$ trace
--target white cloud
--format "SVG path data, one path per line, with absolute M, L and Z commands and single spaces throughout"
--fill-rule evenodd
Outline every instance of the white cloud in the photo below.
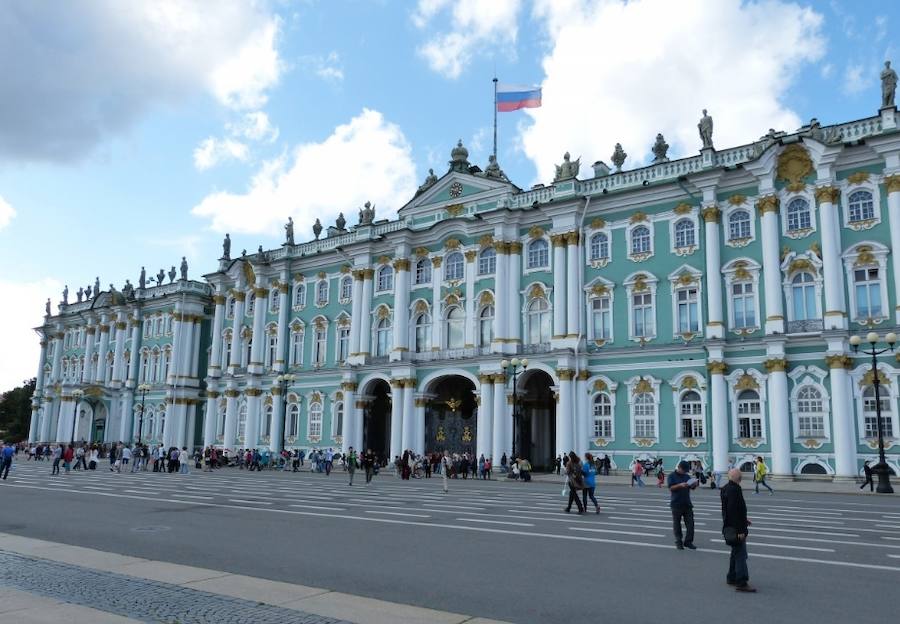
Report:
M 55 3 L 0 3 L 0 58 L 16 60 L 4 66 L 3 89 L 6 94 L 0 124 L 0 159 L 43 161 L 73 161 L 84 157 L 106 139 L 128 131 L 149 111 L 160 105 L 180 103 L 203 92 L 212 95 L 220 105 L 237 110 L 257 109 L 266 102 L 268 90 L 277 83 L 284 68 L 277 49 L 280 19 L 269 11 L 267 3 L 226 0 L 216 3 L 213 11 L 205 0 L 164 0 L 122 3 L 115 0 L 97 0 L 89 2 Z
M 0 335 L 7 357 L 0 358 L 0 393 L 10 390 L 36 375 L 40 349 L 38 336 L 31 329 L 39 324 L 44 312 L 44 303 L 49 296 L 54 301 L 58 301 L 63 285 L 55 280 L 46 278 L 32 282 L 18 282 L 0 279 L 0 291 L 11 301 L 15 301 L 16 305 L 0 306 Z M 55 303 L 51 311 L 56 312 Z
M 337 83 L 343 81 L 344 77 L 344 73 L 339 53 L 332 51 L 326 55 L 307 55 L 300 58 L 300 64 L 317 76 L 327 82 Z
M 304 240 L 303 232 L 319 217 L 326 226 L 343 211 L 349 223 L 355 222 L 356 212 L 366 200 L 376 204 L 379 218 L 388 217 L 410 198 L 416 189 L 414 165 L 409 144 L 398 126 L 385 120 L 381 112 L 365 109 L 348 123 L 336 127 L 333 133 L 322 142 L 299 144 L 291 153 L 263 163 L 245 193 L 217 192 L 210 194 L 192 209 L 193 214 L 210 219 L 212 229 L 221 232 L 278 233 L 289 215 L 298 223 L 298 240 Z
M 222 138 L 208 137 L 201 142 L 199 146 L 194 149 L 193 158 L 195 168 L 203 172 L 221 163 L 234 160 L 244 162 L 249 158 L 249 149 L 247 145 L 230 138 Z
M 159 247 L 173 249 L 178 253 L 187 258 L 190 264 L 192 259 L 200 257 L 200 244 L 203 240 L 201 236 L 197 235 L 185 235 L 178 237 L 152 238 L 146 240 L 148 244 Z
M 449 78 L 458 78 L 477 52 L 482 53 L 488 47 L 506 47 L 507 52 L 515 56 L 514 44 L 517 38 L 517 18 L 522 4 L 521 0 L 494 0 L 487 2 L 480 0 L 457 0 L 451 4 L 448 0 L 420 0 L 411 18 L 416 27 L 423 29 L 439 14 L 452 7 L 446 21 L 452 25 L 450 32 L 434 36 L 418 50 L 433 70 Z
M 5 228 L 17 214 L 15 209 L 0 195 L 0 230 Z
M 845 68 L 843 84 L 843 89 L 846 94 L 856 94 L 865 90 L 868 86 L 870 74 L 862 64 L 850 64 Z
M 615 143 L 620 141 L 629 155 L 628 168 L 647 159 L 656 134 L 662 131 L 671 147 L 670 156 L 696 154 L 701 146 L 696 124 L 706 107 L 715 120 L 714 144 L 723 148 L 756 139 L 770 127 L 792 130 L 800 125 L 800 117 L 781 102 L 797 70 L 805 63 L 820 59 L 826 47 L 821 33 L 822 17 L 813 11 L 773 0 L 746 4 L 737 0 L 694 0 L 676 3 L 662 0 L 613 1 L 597 4 L 583 0 L 538 0 L 534 17 L 546 24 L 549 51 L 544 58 L 543 107 L 526 111 L 533 123 L 524 126 L 521 146 L 537 167 L 539 182 L 552 179 L 553 167 L 567 150 L 588 165 L 597 159 L 609 162 Z
M 279 133 L 279 129 L 272 125 L 267 114 L 261 111 L 245 113 L 239 122 L 226 124 L 226 130 L 233 136 L 255 141 L 268 142 L 274 142 L 278 137 Z
M 832 63 L 825 63 L 820 69 L 820 74 L 823 79 L 828 79 L 833 75 L 834 67 Z

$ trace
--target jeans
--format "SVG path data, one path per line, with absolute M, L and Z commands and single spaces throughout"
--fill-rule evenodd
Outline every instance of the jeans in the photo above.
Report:
M 633 477 L 634 482 L 640 487 L 644 487 L 644 483 L 641 475 L 636 475 L 636 473 Z
M 736 545 L 731 546 L 731 550 L 728 573 L 726 578 L 727 582 L 740 586 L 746 584 L 749 579 L 749 573 L 747 565 L 747 553 L 746 540 L 741 540 Z
M 582 491 L 582 502 L 586 510 L 588 497 L 589 497 L 597 509 L 599 507 L 598 503 L 594 495 L 595 491 L 595 486 L 586 486 Z
M 53 461 L 52 470 L 52 475 L 59 474 L 60 470 L 59 471 L 60 459 L 56 457 Z
M 180 464 L 180 474 L 188 474 L 189 472 L 189 466 L 188 462 L 185 462 Z
M 694 539 L 694 518 L 692 508 L 686 507 L 672 507 L 673 529 L 676 545 L 692 544 Z M 682 535 L 682 529 L 681 522 L 683 518 L 686 531 L 686 535 Z
M 6 480 L 7 477 L 12 464 L 12 458 L 0 460 L 0 474 L 2 474 L 2 479 Z
M 768 489 L 770 493 L 774 493 L 774 490 L 765 482 L 765 477 L 761 477 L 763 478 L 757 480 L 755 486 L 755 491 L 758 495 L 759 491 L 759 486 L 761 485 Z

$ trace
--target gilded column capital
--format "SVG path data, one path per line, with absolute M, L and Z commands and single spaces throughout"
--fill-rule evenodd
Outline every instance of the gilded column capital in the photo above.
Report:
M 251 397 L 256 397 L 261 396 L 262 392 L 262 390 L 258 388 L 247 388 L 244 392 L 245 395 Z
M 357 269 L 352 271 L 352 276 L 354 280 L 358 281 L 362 281 L 364 278 L 364 270 L 360 269 Z
M 779 198 L 775 195 L 767 195 L 759 198 L 756 204 L 757 209 L 761 215 L 763 215 L 769 212 L 777 214 L 779 207 Z
M 393 267 L 395 271 L 410 271 L 411 262 L 407 259 L 398 259 L 393 262 Z
M 240 396 L 240 392 L 238 390 L 234 389 L 226 389 L 223 393 L 225 397 L 230 398 L 236 398 Z
M 341 388 L 346 392 L 354 392 L 357 390 L 358 386 L 357 382 L 350 381 L 348 382 L 341 382 Z
M 220 397 L 220 392 L 216 391 L 209 390 L 206 394 L 207 394 L 207 398 L 209 398 L 216 399 Z
M 357 399 L 355 403 L 355 407 L 358 409 L 363 409 L 367 408 L 369 402 L 363 399 Z
M 261 287 L 257 287 L 259 288 L 254 289 L 254 293 L 257 297 L 258 298 L 262 298 L 268 296 L 269 292 L 269 290 L 265 288 Z
M 507 377 L 505 373 L 498 373 L 493 375 L 493 379 L 495 384 L 505 384 L 507 380 Z
M 520 255 L 523 249 L 523 243 L 517 241 L 509 242 L 509 253 L 512 254 Z
M 493 244 L 496 254 L 501 255 L 505 255 L 509 253 L 510 243 L 503 241 L 495 241 Z
M 578 372 L 577 379 L 580 381 L 585 381 L 589 379 L 590 377 L 590 373 L 587 369 L 583 369 Z
M 110 327 L 109 325 L 104 324 L 99 326 L 99 329 L 101 333 L 109 333 Z
M 763 361 L 763 366 L 768 373 L 777 372 L 785 372 L 787 367 L 787 363 L 785 358 L 770 358 Z
M 280 386 L 276 385 L 271 387 L 271 394 L 275 396 L 280 396 L 282 393 L 282 389 Z
M 575 375 L 575 371 L 571 369 L 562 368 L 564 369 L 557 369 L 556 373 L 560 381 L 572 381 Z
M 840 191 L 838 188 L 831 186 L 820 186 L 815 189 L 815 198 L 818 204 L 827 203 L 836 203 L 840 195 Z
M 394 388 L 402 388 L 405 380 L 400 378 L 392 378 L 390 381 L 390 385 Z
M 493 384 L 493 375 L 486 373 L 480 373 L 478 376 L 479 383 L 484 384 Z
M 577 245 L 580 239 L 580 235 L 578 231 L 573 231 L 565 234 L 564 235 L 567 244 L 571 246 L 572 245 Z
M 722 361 L 709 361 L 707 364 L 707 369 L 711 374 L 716 375 L 724 375 L 728 367 L 726 363 Z
M 288 293 L 289 289 L 289 287 L 287 283 L 283 282 L 279 283 L 277 288 L 280 293 Z
M 224 305 L 226 302 L 226 297 L 223 295 L 214 295 L 213 297 L 213 301 L 215 305 Z
M 474 262 L 477 256 L 477 252 L 473 250 L 468 250 L 464 252 L 464 255 L 467 262 Z
M 88 326 L 86 329 L 86 334 L 89 335 L 94 335 L 96 332 L 96 328 L 93 326 Z
M 551 234 L 550 238 L 552 247 L 556 248 L 559 247 L 563 247 L 566 245 L 565 236 L 564 234 Z
M 883 181 L 888 193 L 900 192 L 900 174 L 892 174 L 884 177 Z
M 703 209 L 701 212 L 704 222 L 709 223 L 718 223 L 720 219 L 721 212 L 719 208 L 715 205 L 710 205 Z
M 825 361 L 829 369 L 847 369 L 852 368 L 853 360 L 850 356 L 838 354 L 836 355 L 825 355 Z
M 414 398 L 414 403 L 415 407 L 426 407 L 428 403 L 428 399 L 421 397 L 418 397 Z
M 374 277 L 375 272 L 373 268 L 365 268 L 367 269 L 363 269 L 363 273 L 364 279 L 368 280 L 372 280 Z
M 441 267 L 442 261 L 442 257 L 438 256 L 436 256 L 431 258 L 431 261 L 434 268 L 436 268 Z
M 117 321 L 115 324 L 117 330 L 125 330 L 127 327 L 127 322 L 123 321 Z
M 232 295 L 236 302 L 244 302 L 246 298 L 246 293 L 242 291 L 234 290 L 232 290 Z

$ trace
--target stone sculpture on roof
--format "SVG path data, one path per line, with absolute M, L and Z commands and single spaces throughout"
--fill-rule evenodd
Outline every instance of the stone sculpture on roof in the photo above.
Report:
M 556 173 L 553 181 L 558 182 L 575 178 L 578 174 L 580 167 L 580 157 L 574 161 L 571 161 L 569 152 L 565 152 L 563 159 L 563 163 L 556 165 Z
M 468 157 L 468 150 L 463 145 L 461 138 L 455 147 L 451 150 L 451 159 L 449 163 L 451 171 L 456 171 L 466 173 L 469 171 L 470 164 L 467 159 Z
M 81 302 L 83 298 L 84 292 L 83 288 L 80 287 L 78 291 L 76 293 L 76 299 L 79 304 Z
M 713 132 L 713 118 L 707 114 L 707 109 L 702 109 L 703 116 L 698 124 L 699 133 L 702 143 L 702 149 L 713 149 L 713 142 L 712 138 Z
M 286 239 L 286 245 L 294 245 L 294 226 L 293 222 L 292 217 L 289 216 L 288 220 L 284 227 L 285 231 Z
M 145 289 L 146 287 L 146 270 L 144 266 L 143 265 L 139 276 L 139 285 L 138 285 L 140 289 Z
M 69 290 L 67 285 L 65 285 L 65 286 L 62 293 L 62 303 L 64 304 L 68 304 L 68 298 Z
M 483 174 L 485 178 L 498 179 L 498 180 L 509 181 L 497 162 L 496 156 L 492 154 L 489 157 L 489 161 Z
M 433 169 L 429 169 L 429 173 L 426 177 L 423 184 L 419 187 L 416 194 L 421 194 L 436 183 L 438 178 L 434 173 Z
M 620 143 L 616 143 L 613 154 L 611 157 L 612 162 L 616 168 L 616 172 L 622 172 L 622 167 L 627 157 L 627 154 L 622 147 Z
M 98 275 L 95 279 L 94 290 L 94 296 L 96 297 L 100 292 L 100 281 Z
M 174 265 L 172 265 L 169 272 L 168 271 L 168 276 L 171 284 L 172 283 L 173 283 L 177 274 L 177 273 L 176 269 Z
M 163 285 L 165 278 L 165 270 L 161 268 L 158 273 L 156 277 L 156 281 L 158 286 Z
M 50 298 L 48 298 L 45 304 L 45 315 L 49 317 L 51 314 L 51 302 Z
M 884 68 L 880 75 L 882 90 L 882 107 L 889 107 L 894 106 L 895 96 L 898 79 L 897 73 L 891 67 L 891 61 L 885 61 Z
M 652 148 L 652 152 L 654 155 L 653 163 L 659 163 L 668 162 L 667 153 L 669 145 L 665 140 L 662 134 L 658 133 L 654 144 Z
M 315 239 L 318 240 L 321 234 L 323 227 L 321 223 L 319 218 L 317 218 L 313 226 L 313 231 Z
M 375 216 L 375 210 L 373 206 L 370 201 L 366 201 L 363 208 L 359 212 L 359 225 L 370 225 L 373 223 Z
M 335 226 L 337 230 L 343 232 L 346 226 L 346 220 L 342 212 L 340 212 L 338 218 L 336 219 Z
M 180 267 L 180 271 L 181 275 L 180 279 L 185 282 L 188 278 L 188 264 L 185 257 L 183 257 Z

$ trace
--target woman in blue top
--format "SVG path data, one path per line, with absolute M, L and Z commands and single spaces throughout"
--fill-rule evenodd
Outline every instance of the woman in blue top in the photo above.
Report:
M 599 505 L 594 495 L 596 483 L 596 476 L 597 472 L 592 454 L 588 452 L 585 455 L 585 460 L 582 465 L 582 469 L 585 487 L 582 491 L 583 504 L 585 509 L 587 508 L 587 500 L 589 496 L 595 507 L 596 513 L 599 514 Z

